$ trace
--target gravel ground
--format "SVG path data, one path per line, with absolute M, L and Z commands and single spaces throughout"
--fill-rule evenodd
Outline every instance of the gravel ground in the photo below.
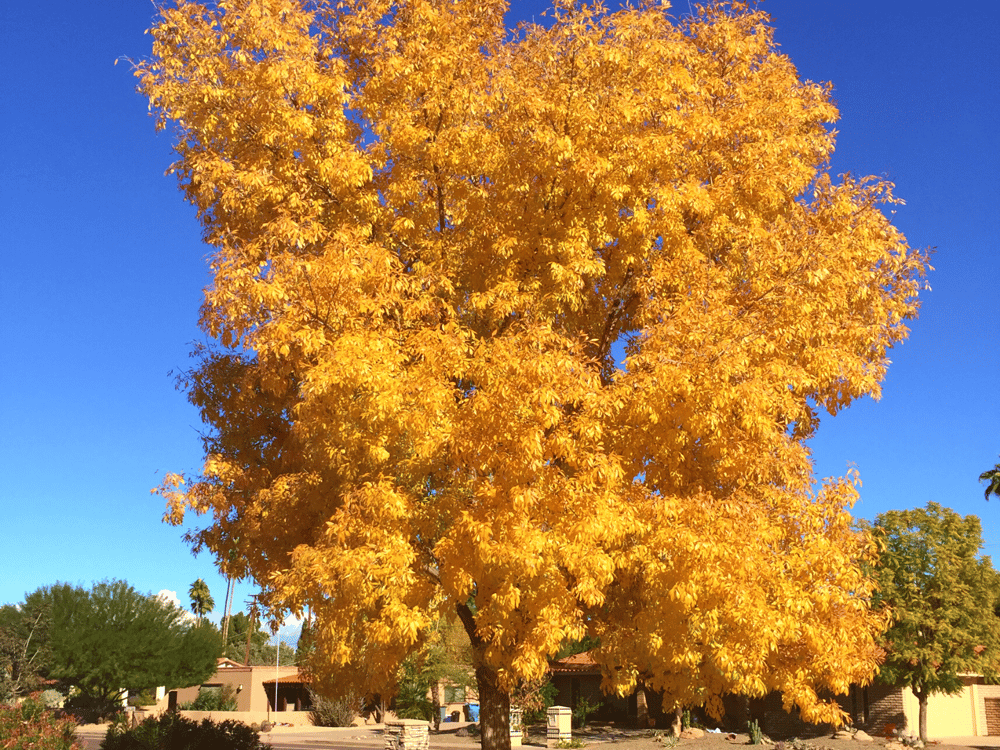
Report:
M 850 739 L 836 739 L 831 735 L 814 737 L 803 740 L 787 740 L 782 743 L 765 740 L 755 748 L 750 744 L 748 735 L 744 733 L 733 734 L 706 732 L 703 737 L 692 739 L 676 739 L 667 736 L 663 730 L 640 730 L 594 727 L 590 727 L 585 730 L 574 730 L 574 737 L 591 746 L 611 743 L 621 746 L 621 750 L 732 750 L 776 750 L 841 750 L 899 750 L 900 746 L 885 739 L 876 737 L 867 742 Z M 971 747 L 995 750 L 999 744 L 996 737 L 984 738 L 962 738 L 958 744 L 930 741 L 927 747 L 935 750 L 967 750 Z M 541 747 L 545 746 L 544 726 L 530 729 L 523 744 Z M 981 739 L 983 744 L 974 744 Z
M 823 736 L 800 740 L 785 740 L 783 747 L 774 742 L 765 742 L 755 747 L 750 744 L 746 733 L 730 734 L 708 732 L 701 738 L 676 740 L 667 736 L 663 730 L 643 730 L 601 726 L 592 726 L 582 730 L 574 730 L 574 738 L 593 750 L 612 750 L 604 745 L 616 745 L 615 750 L 900 750 L 900 747 L 886 747 L 890 744 L 883 738 L 875 738 L 869 742 Z M 346 750 L 383 750 L 385 741 L 381 726 L 330 729 L 310 726 L 279 726 L 271 733 L 263 734 L 262 738 L 271 745 L 287 738 L 309 748 L 342 748 Z M 431 732 L 430 750 L 476 750 L 479 746 L 478 736 L 458 736 L 457 731 L 465 725 L 450 727 L 446 723 L 438 733 Z M 929 743 L 927 750 L 1000 750 L 1000 737 L 969 737 Z M 80 726 L 78 734 L 87 750 L 97 750 L 106 729 L 103 725 Z M 529 728 L 523 743 L 526 750 L 546 747 L 545 725 L 537 725 Z

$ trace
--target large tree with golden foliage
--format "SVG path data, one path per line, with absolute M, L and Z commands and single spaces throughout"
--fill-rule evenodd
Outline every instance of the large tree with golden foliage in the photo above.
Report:
M 389 691 L 400 663 L 444 612 L 456 613 L 472 638 L 487 748 L 505 747 L 508 698 L 516 682 L 540 676 L 563 640 L 595 635 L 607 690 L 662 689 L 667 704 L 720 706 L 720 693 L 779 691 L 810 720 L 837 719 L 840 710 L 816 695 L 870 679 L 879 655 L 873 638 L 885 623 L 869 609 L 870 585 L 861 571 L 871 543 L 851 530 L 852 478 L 828 481 L 814 495 L 808 448 L 821 409 L 833 414 L 864 394 L 878 396 L 890 347 L 905 337 L 926 263 L 879 210 L 894 199 L 886 182 L 828 175 L 836 113 L 826 86 L 800 80 L 790 60 L 777 52 L 765 15 L 740 5 L 710 7 L 677 22 L 656 2 L 612 13 L 597 5 L 561 2 L 549 26 L 504 27 L 504 0 L 223 0 L 205 5 L 179 0 L 155 22 L 152 57 L 136 69 L 159 126 L 175 132 L 180 187 L 197 209 L 214 256 L 201 324 L 212 341 L 185 382 L 208 427 L 201 475 L 167 478 L 168 520 L 179 524 L 188 508 L 212 518 L 190 541 L 213 551 L 228 574 L 256 579 L 272 612 L 312 610 L 317 626 L 312 672 L 319 685 Z

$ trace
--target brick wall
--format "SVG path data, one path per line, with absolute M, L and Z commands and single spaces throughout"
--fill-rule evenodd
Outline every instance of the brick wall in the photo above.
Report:
M 773 692 L 763 699 L 755 699 L 750 701 L 750 716 L 757 720 L 762 731 L 769 737 L 776 740 L 782 740 L 792 738 L 813 738 L 831 734 L 835 730 L 831 724 L 815 724 L 802 720 L 798 707 L 793 707 L 791 711 L 785 711 L 782 702 L 782 695 L 778 692 Z M 839 701 L 843 707 L 843 701 Z
M 773 739 L 808 738 L 831 734 L 835 729 L 829 724 L 815 725 L 802 720 L 796 707 L 787 713 L 783 707 L 780 693 L 775 692 L 762 699 L 742 700 L 730 695 L 724 702 L 726 710 L 727 728 L 731 731 L 745 731 L 746 717 L 757 720 L 763 732 Z M 888 687 L 877 683 L 866 687 L 853 687 L 847 696 L 836 696 L 837 702 L 848 715 L 854 728 L 863 729 L 874 736 L 887 736 L 894 729 L 901 731 L 907 728 L 901 689 Z
M 1000 698 L 985 698 L 985 722 L 988 735 L 993 736 L 1000 735 Z
M 992 735 L 993 736 L 1000 735 L 1000 730 L 995 721 L 989 721 L 988 711 L 991 705 L 996 706 L 996 702 L 1000 700 L 1000 685 L 985 685 L 981 679 L 978 684 L 974 684 L 970 686 L 972 693 L 975 715 L 975 733 L 980 736 Z
M 863 689 L 867 704 L 867 721 L 858 722 L 870 735 L 885 737 L 891 735 L 893 729 L 901 732 L 908 729 L 903 703 L 903 688 L 890 687 L 880 683 L 876 682 Z

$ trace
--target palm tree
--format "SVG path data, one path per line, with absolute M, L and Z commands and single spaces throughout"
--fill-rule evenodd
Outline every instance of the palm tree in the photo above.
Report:
M 214 609 L 214 600 L 211 595 L 208 587 L 204 580 L 200 578 L 191 584 L 189 591 L 189 596 L 191 603 L 191 610 L 199 619 L 199 621 L 203 621 L 204 617 Z
M 979 477 L 979 481 L 987 483 L 984 495 L 988 502 L 991 494 L 1000 498 L 1000 462 L 994 468 L 982 473 Z

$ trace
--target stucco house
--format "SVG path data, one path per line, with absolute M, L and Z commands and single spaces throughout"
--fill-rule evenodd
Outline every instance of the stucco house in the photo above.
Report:
M 601 676 L 598 667 L 587 652 L 551 663 L 550 668 L 552 681 L 557 690 L 556 704 L 575 708 L 583 698 L 593 705 L 599 701 L 604 703 L 593 719 L 636 725 L 643 722 L 662 727 L 668 726 L 671 718 L 663 714 L 660 696 L 648 691 L 640 690 L 625 698 L 603 695 L 600 689 Z M 962 678 L 963 690 L 955 695 L 931 695 L 928 701 L 928 735 L 930 739 L 959 736 L 1000 736 L 1000 685 L 987 685 L 981 675 L 967 675 Z M 838 702 L 851 718 L 852 725 L 875 736 L 889 736 L 896 732 L 916 731 L 920 706 L 909 688 L 890 687 L 876 682 L 868 686 L 852 686 L 848 695 L 838 697 Z M 818 736 L 830 731 L 831 727 L 813 725 L 802 721 L 795 710 L 790 713 L 783 710 L 780 693 L 772 693 L 764 698 L 754 699 L 731 695 L 724 697 L 725 715 L 721 724 L 727 730 L 742 731 L 750 718 L 758 721 L 763 732 L 773 738 Z
M 252 720 L 258 721 L 273 713 L 308 712 L 310 705 L 306 681 L 295 666 L 247 666 L 226 658 L 219 658 L 216 671 L 204 684 L 169 691 L 167 709 L 174 709 L 197 698 L 200 690 L 220 690 L 227 685 L 231 687 L 237 703 L 237 712 L 256 715 Z M 304 723 L 300 720 L 292 723 Z

